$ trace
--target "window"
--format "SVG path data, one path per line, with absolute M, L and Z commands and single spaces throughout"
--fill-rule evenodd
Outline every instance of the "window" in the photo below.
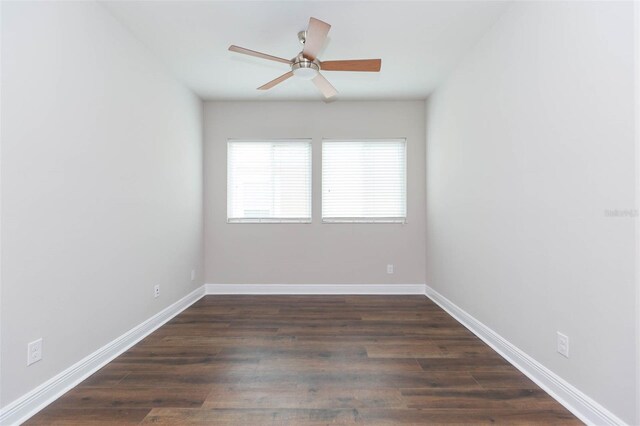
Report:
M 322 146 L 322 214 L 323 222 L 363 222 L 404 223 L 406 219 L 406 140 L 324 140 Z
M 260 223 L 264 222 L 279 223 L 284 222 L 311 223 L 311 140 L 279 140 L 277 141 L 228 141 L 227 212 L 227 222 L 232 223 Z

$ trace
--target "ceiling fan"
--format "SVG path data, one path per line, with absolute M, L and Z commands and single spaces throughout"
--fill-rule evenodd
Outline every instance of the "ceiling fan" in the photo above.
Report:
M 298 32 L 298 39 L 304 46 L 302 51 L 290 60 L 270 55 L 233 45 L 228 48 L 231 51 L 287 64 L 291 67 L 290 71 L 259 87 L 258 90 L 268 90 L 293 76 L 312 81 L 327 100 L 336 95 L 337 91 L 319 71 L 332 71 L 379 72 L 381 67 L 381 59 L 368 59 L 321 61 L 316 58 L 324 44 L 331 26 L 323 21 L 310 17 L 308 30 Z

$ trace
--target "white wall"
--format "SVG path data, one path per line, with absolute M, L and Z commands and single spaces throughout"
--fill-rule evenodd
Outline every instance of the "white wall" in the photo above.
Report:
M 101 5 L 91 2 L 3 2 L 2 21 L 2 275 L 2 366 L 2 407 L 163 309 L 202 284 L 202 108 L 200 100 L 169 76 L 140 43 L 118 24 Z M 42 336 L 44 360 L 26 367 L 26 344 Z M 161 296 L 154 300 L 151 287 L 161 285 Z M 190 282 L 191 269 L 198 270 L 197 281 Z
M 629 423 L 638 424 L 634 406 L 638 400 L 634 383 L 636 375 L 634 263 L 637 255 L 634 245 L 634 217 L 606 217 L 605 210 L 633 210 L 637 204 L 635 197 L 633 7 L 631 2 L 526 2 L 514 4 L 462 62 L 443 85 L 427 101 L 427 284 Z M 555 352 L 557 330 L 570 336 L 570 359 Z
M 424 101 L 406 102 L 206 102 L 205 107 L 205 248 L 206 282 L 218 284 L 409 284 L 424 283 L 425 253 L 424 249 L 425 207 L 425 154 Z M 313 138 L 313 224 L 226 224 L 226 144 L 228 138 Z M 408 176 L 408 203 L 407 224 L 321 224 L 321 142 L 322 138 L 407 138 Z M 387 275 L 385 266 L 390 263 L 395 265 L 395 274 Z

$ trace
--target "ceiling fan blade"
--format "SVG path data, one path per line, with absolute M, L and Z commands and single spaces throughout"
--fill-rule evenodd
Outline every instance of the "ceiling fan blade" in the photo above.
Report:
M 267 90 L 271 88 L 284 81 L 293 76 L 293 72 L 291 71 L 287 73 L 286 73 L 279 77 L 269 82 L 258 88 L 258 90 Z
M 288 64 L 292 61 L 281 58 L 266 54 L 248 49 L 233 45 L 231 45 L 228 50 L 231 51 L 256 57 L 269 60 L 280 62 Z
M 303 56 L 310 60 L 314 60 L 321 50 L 326 40 L 329 31 L 332 26 L 311 16 L 307 31 L 303 51 Z
M 316 86 L 322 93 L 326 100 L 334 96 L 338 93 L 337 91 L 322 74 L 318 74 L 317 76 L 312 79 L 312 81 Z
M 380 72 L 382 59 L 359 59 L 357 60 L 347 60 L 325 61 L 321 62 L 321 69 L 324 71 L 343 71 L 366 72 Z

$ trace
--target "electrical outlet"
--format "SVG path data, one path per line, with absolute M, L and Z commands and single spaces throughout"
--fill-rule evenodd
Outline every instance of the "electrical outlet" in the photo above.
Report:
M 155 298 L 159 297 L 160 293 L 160 287 L 159 285 L 155 285 L 154 288 L 154 298 Z
M 43 340 L 41 338 L 28 344 L 28 355 L 27 364 L 28 366 L 32 364 L 41 360 L 42 358 L 42 344 Z
M 191 272 L 191 281 L 194 281 L 195 280 L 196 272 L 197 271 L 193 270 Z
M 559 332 L 557 332 L 557 352 L 566 357 L 569 358 L 569 337 Z
M 387 274 L 393 274 L 394 272 L 394 265 L 392 264 L 388 264 L 387 267 Z

